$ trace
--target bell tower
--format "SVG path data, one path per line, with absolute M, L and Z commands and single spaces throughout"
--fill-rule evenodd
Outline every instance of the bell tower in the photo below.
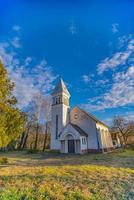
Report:
M 60 79 L 55 88 L 51 94 L 52 98 L 52 111 L 51 128 L 51 149 L 56 150 L 60 150 L 61 146 L 61 144 L 59 140 L 59 136 L 61 133 L 63 129 L 67 124 L 69 121 L 69 102 L 70 94 L 67 89 L 62 79 Z

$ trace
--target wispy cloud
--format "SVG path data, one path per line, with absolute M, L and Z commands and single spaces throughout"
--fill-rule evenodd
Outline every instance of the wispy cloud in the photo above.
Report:
M 14 37 L 11 41 L 12 46 L 16 48 L 21 48 L 20 39 L 19 37 Z
M 119 24 L 118 23 L 114 23 L 113 25 L 112 23 L 112 31 L 113 33 L 117 33 L 119 30 Z
M 22 108 L 27 107 L 31 102 L 36 94 L 40 91 L 45 95 L 53 88 L 53 81 L 58 77 L 56 76 L 55 76 L 53 72 L 52 67 L 50 67 L 45 59 L 41 60 L 38 64 L 34 62 L 32 57 L 27 57 L 23 59 L 22 58 L 20 62 L 18 51 L 17 52 L 18 48 L 21 48 L 20 43 L 20 38 L 17 36 L 14 37 L 18 39 L 11 39 L 7 41 L 9 42 L 1 42 L 0 45 L 0 58 L 3 62 L 8 70 L 9 76 L 13 81 L 15 83 L 14 94 L 17 98 L 19 107 Z
M 113 118 L 112 118 L 108 117 L 110 118 L 104 118 L 103 120 L 108 126 L 112 126 L 113 122 Z
M 24 65 L 27 66 L 31 63 L 33 59 L 31 58 L 33 57 L 27 57 L 24 62 Z
M 86 84 L 88 84 L 90 81 L 90 83 L 93 82 L 94 74 L 92 73 L 90 74 L 85 74 L 81 76 L 81 80 Z
M 89 83 L 91 79 L 90 75 L 83 75 L 82 78 L 83 82 L 87 84 L 88 83 Z
M 127 71 L 119 72 L 114 75 L 113 80 L 113 84 L 110 90 L 104 93 L 96 98 L 95 97 L 90 99 L 88 103 L 81 106 L 88 110 L 93 111 L 98 110 L 102 110 L 112 108 L 120 107 L 128 105 L 133 105 L 134 103 L 134 66 L 130 66 Z
M 103 85 L 103 86 L 107 84 L 108 82 L 109 84 L 109 79 L 100 79 L 102 80 L 97 80 L 95 84 L 98 86 L 99 85 Z
M 117 67 L 117 66 L 124 65 L 128 62 L 129 62 L 129 58 L 130 60 L 133 55 L 134 51 L 134 36 L 132 35 L 131 34 L 131 39 L 128 40 L 130 41 L 127 41 L 126 49 L 122 51 L 117 52 L 110 57 L 108 57 L 101 61 L 99 65 L 98 63 L 98 67 L 97 70 L 99 75 L 104 73 L 106 71 L 110 69 L 113 69 Z M 124 42 L 124 38 L 123 38 L 121 42 L 121 39 L 120 40 L 121 43 L 122 41 L 122 46 Z
M 76 26 L 72 25 L 71 25 L 69 28 L 70 33 L 73 35 L 77 33 L 77 32 L 76 29 L 77 31 Z
M 129 111 L 131 112 L 126 112 L 124 117 L 124 115 L 122 116 L 126 119 L 125 120 L 130 122 L 134 122 L 134 111 Z
M 114 118 L 115 116 L 119 116 L 123 118 L 125 121 L 129 123 L 130 122 L 134 122 L 134 111 L 131 111 L 127 112 L 122 113 L 124 114 L 119 114 L 112 117 L 106 118 L 103 119 L 103 120 L 107 125 L 112 126 L 114 123 Z
M 72 20 L 70 25 L 69 28 L 69 32 L 73 35 L 77 33 L 77 28 L 74 22 L 74 20 Z

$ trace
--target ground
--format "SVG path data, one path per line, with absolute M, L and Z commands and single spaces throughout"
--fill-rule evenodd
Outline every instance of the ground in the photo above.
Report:
M 117 152 L 113 152 L 108 154 L 68 155 L 63 155 L 56 153 L 49 152 L 43 153 L 29 154 L 25 151 L 21 152 L 17 152 L 0 153 L 0 157 L 8 157 L 8 164 L 0 164 L 0 200 L 45 200 L 43 199 L 52 200 L 112 200 L 129 200 L 134 199 L 134 151 L 128 150 L 124 151 L 120 150 Z

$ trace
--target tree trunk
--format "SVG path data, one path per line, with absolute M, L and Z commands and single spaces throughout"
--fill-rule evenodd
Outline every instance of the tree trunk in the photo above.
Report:
M 21 138 L 20 142 L 18 146 L 18 149 L 21 149 L 23 142 L 25 134 L 24 131 L 21 136 Z
M 22 148 L 20 149 L 24 149 L 26 147 L 27 137 L 28 139 L 28 134 L 27 132 L 24 138 L 23 145 L 22 143 Z
M 4 147 L 2 146 L 4 146 L 3 135 L 1 135 L 1 141 L 2 147 L 1 145 L 0 151 L 4 152 L 2 151 L 4 151 Z
M 34 150 L 38 149 L 37 148 L 38 137 L 39 127 L 38 123 L 37 121 L 36 134 L 34 147 Z
M 24 138 L 24 140 L 22 145 L 22 149 L 24 149 L 26 146 L 27 141 L 29 133 L 30 127 L 28 127 L 27 132 Z
M 127 145 L 127 141 L 128 137 L 124 137 L 124 149 L 125 149 Z
M 44 136 L 44 142 L 43 146 L 43 150 L 44 152 L 46 148 L 47 136 L 48 130 L 48 126 L 46 122 L 46 132 Z

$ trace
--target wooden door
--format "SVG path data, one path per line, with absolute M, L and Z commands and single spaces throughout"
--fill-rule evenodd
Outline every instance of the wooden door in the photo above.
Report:
M 68 140 L 68 153 L 75 153 L 75 145 L 74 140 Z

